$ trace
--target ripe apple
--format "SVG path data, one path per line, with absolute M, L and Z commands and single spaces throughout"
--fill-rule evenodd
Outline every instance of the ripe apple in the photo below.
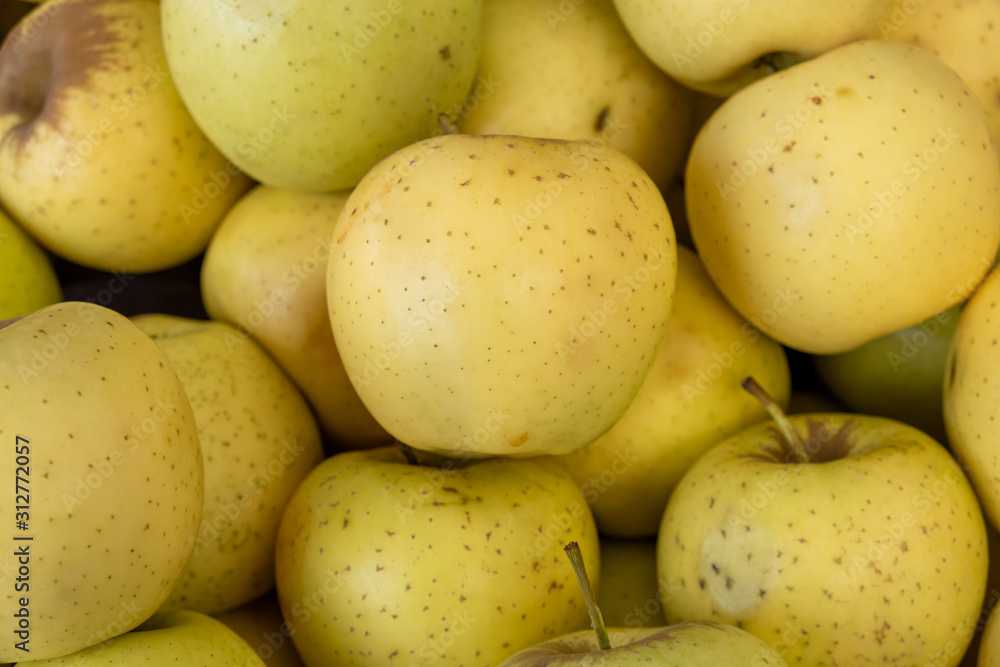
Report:
M 666 75 L 641 52 L 623 26 L 611 0 L 595 0 L 573 3 L 557 0 L 485 0 L 484 5 L 482 55 L 478 72 L 485 81 L 495 84 L 490 92 L 470 100 L 460 126 L 464 134 L 509 134 L 537 137 L 598 140 L 629 155 L 643 168 L 661 190 L 665 190 L 682 167 L 693 110 L 693 93 Z
M 973 635 L 985 590 L 989 565 L 986 530 L 980 506 L 961 467 L 942 445 L 914 427 L 886 418 L 845 413 L 784 416 L 776 405 L 769 404 L 775 420 L 754 426 L 717 444 L 688 471 L 667 506 L 658 540 L 658 579 L 674 585 L 663 601 L 668 622 L 699 619 L 735 624 L 768 642 L 790 664 L 847 666 L 875 663 L 957 665 Z
M 209 316 L 236 325 L 240 338 L 250 338 L 268 350 L 310 401 L 331 449 L 348 449 L 390 445 L 393 440 L 368 412 L 351 383 L 337 351 L 326 306 L 326 270 L 334 225 L 350 192 L 312 193 L 259 185 L 242 197 L 223 219 L 208 246 L 201 269 L 201 292 Z
M 774 60 L 783 65 L 813 58 L 844 44 L 876 35 L 876 25 L 891 0 L 864 0 L 819 4 L 803 0 L 662 0 L 655 2 L 636 0 L 615 0 L 615 5 L 630 33 L 640 47 L 663 71 L 686 86 L 720 97 L 727 97 L 748 84 L 772 73 Z
M 676 272 L 676 244 L 668 209 L 654 183 L 633 160 L 603 144 L 497 135 L 445 135 L 417 143 L 381 161 L 352 192 L 337 223 L 327 274 L 328 307 L 335 339 L 348 375 L 371 414 L 397 439 L 420 450 L 512 456 L 565 453 L 589 443 L 615 423 L 635 396 L 650 367 L 670 311 Z
M 138 626 L 158 609 L 179 579 L 191 552 L 203 505 L 203 463 L 193 411 L 178 377 L 156 344 L 127 318 L 102 306 L 81 302 L 61 302 L 35 311 L 0 329 L 0 436 L 10 451 L 0 465 L 12 488 L 0 501 L 0 512 L 9 519 L 8 545 L 0 559 L 0 569 L 9 591 L 0 601 L 0 613 L 8 622 L 8 640 L 0 643 L 0 660 L 47 659 L 70 654 Z
M 0 209 L 0 320 L 28 314 L 34 311 L 62 300 L 63 292 L 50 258 L 38 244 Z
M 308 191 L 333 191 L 351 188 L 383 157 L 437 131 L 439 113 L 456 114 L 461 110 L 475 77 L 480 50 L 481 0 L 360 0 L 346 5 L 306 2 L 283 3 L 279 12 L 270 7 L 243 3 L 205 3 L 198 0 L 164 0 L 162 4 L 163 34 L 170 69 L 181 95 L 199 125 L 226 156 L 255 179 L 268 185 Z
M 337 453 L 316 467 L 293 495 L 282 520 L 276 554 L 277 592 L 289 633 L 309 667 L 432 664 L 444 667 L 493 667 L 514 652 L 548 638 L 586 627 L 587 617 L 583 596 L 559 547 L 576 540 L 584 550 L 588 571 L 599 572 L 599 547 L 597 531 L 585 500 L 569 476 L 553 461 L 541 458 L 442 459 L 420 451 L 418 464 L 407 463 L 399 447 L 388 447 Z
M 324 456 L 319 429 L 305 399 L 277 363 L 251 339 L 241 339 L 236 328 L 227 323 L 156 314 L 135 315 L 131 321 L 154 341 L 178 375 L 193 410 L 204 460 L 204 509 L 197 533 L 189 538 L 194 548 L 183 574 L 161 608 L 192 610 L 210 614 L 236 608 L 274 589 L 274 544 L 282 512 L 296 487 Z
M 963 301 L 964 285 L 976 285 L 991 267 L 1000 243 L 1000 150 L 982 109 L 956 73 L 931 54 L 912 46 L 877 40 L 850 43 L 748 86 L 722 103 L 698 134 L 686 170 L 686 202 L 693 241 L 710 275 L 733 306 L 768 335 L 790 348 L 813 354 L 833 354 L 850 350 L 879 337 L 916 324 Z
M 283 617 L 276 593 L 272 590 L 264 595 L 240 607 L 213 615 L 242 637 L 255 651 L 268 667 L 306 667 L 291 639 L 291 631 L 288 624 Z
M 238 634 L 219 621 L 207 615 L 191 611 L 160 611 L 136 629 L 65 657 L 19 662 L 16 667 L 130 667 L 140 664 L 147 667 L 172 667 L 179 663 L 192 666 L 219 667 L 266 667 L 264 663 Z
M 679 480 L 699 456 L 723 438 L 768 418 L 760 403 L 740 388 L 739 381 L 751 374 L 770 386 L 778 403 L 787 408 L 792 378 L 784 349 L 742 318 L 719 293 L 695 253 L 684 247 L 677 247 L 678 268 L 672 313 L 663 331 L 663 339 L 641 389 L 620 419 L 605 433 L 586 446 L 556 458 L 584 490 L 602 535 L 621 537 L 656 536 L 669 497 Z
M 0 47 L 0 200 L 15 219 L 44 247 L 73 262 L 100 269 L 134 273 L 158 271 L 187 261 L 202 252 L 222 215 L 251 182 L 225 159 L 200 130 L 178 95 L 168 69 L 161 36 L 160 5 L 154 0 L 49 0 L 27 14 Z

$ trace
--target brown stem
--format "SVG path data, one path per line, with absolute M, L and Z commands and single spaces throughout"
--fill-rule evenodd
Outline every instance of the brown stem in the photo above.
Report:
M 580 548 L 577 542 L 573 541 L 563 547 L 575 572 L 584 595 L 585 601 L 597 639 L 601 651 L 608 650 L 612 648 L 605 624 L 601 613 L 596 601 L 592 585 L 587 575 Z
M 752 377 L 747 377 L 742 381 L 741 386 L 759 401 L 775 422 L 786 441 L 797 462 L 802 463 L 809 462 L 808 453 L 801 437 L 779 405 Z

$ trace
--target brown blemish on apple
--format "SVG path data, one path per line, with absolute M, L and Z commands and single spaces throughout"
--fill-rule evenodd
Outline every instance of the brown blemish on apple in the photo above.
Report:
M 90 2 L 66 2 L 55 5 L 41 5 L 21 21 L 0 48 L 0 116 L 13 115 L 22 121 L 10 133 L 20 150 L 26 144 L 37 124 L 43 123 L 53 127 L 58 127 L 63 99 L 75 89 L 85 90 L 92 87 L 90 82 L 95 72 L 106 72 L 114 68 L 115 17 L 108 9 L 117 0 L 94 0 Z
M 529 434 L 526 432 L 524 432 L 509 443 L 511 447 L 518 447 L 524 444 L 529 438 Z

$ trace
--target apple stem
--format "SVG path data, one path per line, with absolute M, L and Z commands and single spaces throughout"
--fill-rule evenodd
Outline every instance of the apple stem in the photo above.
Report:
M 591 624 L 595 632 L 599 646 L 601 650 L 608 650 L 612 648 L 603 618 L 595 598 L 593 588 L 586 572 L 581 550 L 577 542 L 571 541 L 564 548 L 574 570 L 584 595 L 585 601 L 591 620 Z
M 395 442 L 409 465 L 417 466 L 420 465 L 415 453 L 412 447 L 398 440 Z
M 450 135 L 459 134 L 458 128 L 451 118 L 444 113 L 440 113 L 438 116 L 438 124 L 443 134 Z
M 747 377 L 741 383 L 742 387 L 759 401 L 774 421 L 785 439 L 795 457 L 800 464 L 809 462 L 808 453 L 799 433 L 794 427 L 780 406 L 752 377 Z

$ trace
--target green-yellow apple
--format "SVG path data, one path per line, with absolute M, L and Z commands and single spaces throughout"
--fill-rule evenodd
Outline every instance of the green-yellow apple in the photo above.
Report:
M 1000 21 L 1000 4 L 991 0 L 893 0 L 878 24 L 879 35 L 888 40 L 913 44 L 932 53 L 955 70 L 968 85 L 983 106 L 994 132 L 1000 137 L 1000 68 L 994 56 L 1000 47 L 1000 37 L 995 29 Z
M 850 411 L 889 417 L 920 428 L 943 444 L 947 444 L 942 411 L 944 371 L 948 352 L 960 312 L 960 306 L 954 306 L 915 325 L 888 334 L 848 351 L 832 355 L 813 355 L 813 361 L 817 374 L 824 384 Z
M 260 182 L 274 186 L 313 191 L 333 191 L 352 188 L 375 163 L 392 152 L 437 132 L 439 113 L 459 114 L 472 87 L 481 49 L 481 0 L 363 0 L 347 3 L 283 2 L 280 8 L 244 2 L 205 3 L 198 0 L 166 0 L 161 3 L 164 40 L 171 73 L 184 100 L 198 124 L 229 159 Z
M 877 35 L 876 26 L 890 0 L 845 0 L 840 2 L 818 4 L 805 0 L 661 0 L 654 2 L 639 0 L 615 0 L 616 7 L 634 40 L 661 69 L 679 82 L 696 90 L 721 97 L 727 97 L 743 87 L 774 72 L 771 62 L 786 64 L 811 59 L 844 44 Z
M 291 631 L 288 624 L 284 619 L 275 591 L 272 591 L 242 606 L 213 616 L 235 631 L 251 646 L 268 667 L 306 667 L 298 653 L 291 638 Z
M 994 388 L 1000 364 L 994 343 L 1000 336 L 1000 321 L 994 316 L 995 304 L 1000 293 L 1000 271 L 995 269 L 967 301 L 960 314 L 948 353 L 944 374 L 943 395 L 944 422 L 949 446 L 965 466 L 982 504 L 985 515 L 994 527 L 1000 528 L 1000 488 L 996 481 L 1000 471 L 1000 460 L 995 447 L 1000 431 L 995 422 L 1000 403 L 1000 389 Z
M 162 608 L 192 610 L 209 614 L 229 610 L 255 599 L 274 588 L 274 545 L 281 515 L 295 488 L 324 456 L 317 423 L 305 399 L 277 363 L 253 340 L 239 338 L 237 329 L 228 323 L 157 314 L 135 315 L 131 321 L 152 339 L 175 370 L 193 409 L 204 461 L 204 508 L 197 534 L 189 538 L 194 548 L 183 574 Z
M 583 595 L 560 547 L 574 540 L 580 544 L 589 572 L 599 573 L 599 546 L 596 528 L 586 502 L 571 478 L 554 462 L 541 458 L 442 459 L 424 452 L 414 452 L 420 460 L 409 464 L 397 446 L 337 453 L 318 465 L 300 486 L 287 507 L 279 531 L 276 560 L 277 594 L 292 637 L 305 663 L 311 667 L 339 666 L 430 665 L 445 667 L 493 667 L 513 653 L 548 638 L 587 627 L 587 615 Z
M 127 318 L 102 306 L 83 302 L 62 302 L 37 310 L 0 329 L 0 435 L 10 452 L 0 465 L 12 489 L 0 501 L 0 511 L 10 522 L 0 566 L 0 575 L 7 591 L 0 602 L 0 614 L 8 621 L 7 641 L 0 643 L 0 660 L 45 659 L 70 654 L 138 626 L 159 608 L 179 579 L 191 552 L 203 505 L 203 462 L 193 412 L 180 380 L 156 344 Z
M 601 611 L 604 622 L 611 628 L 659 627 L 666 624 L 657 584 L 656 545 L 655 538 L 619 539 L 602 535 L 600 539 L 600 587 L 596 595 L 596 601 Z
M 676 273 L 676 243 L 668 209 L 654 183 L 632 159 L 600 143 L 507 136 L 450 134 L 419 142 L 381 161 L 352 192 L 338 221 L 328 264 L 327 297 L 335 340 L 348 375 L 371 414 L 397 439 L 418 449 L 472 454 L 524 456 L 564 453 L 588 444 L 611 426 L 634 398 L 650 367 L 670 311 Z
M 876 39 L 845 45 L 741 89 L 718 108 L 696 137 L 686 169 L 687 217 L 698 253 L 721 292 L 739 312 L 781 344 L 813 355 L 840 353 L 922 321 L 965 300 L 960 286 L 977 283 L 989 270 L 1000 244 L 1000 151 L 983 110 L 957 75 L 933 55 L 915 47 Z
M 465 134 L 511 134 L 536 137 L 599 140 L 633 158 L 663 191 L 682 167 L 693 110 L 693 93 L 666 75 L 641 52 L 622 24 L 611 0 L 595 0 L 573 3 L 556 0 L 485 0 L 480 74 L 492 89 L 469 99 L 461 128 Z
M 978 649 L 976 667 L 996 667 L 1000 666 L 1000 619 L 1000 607 L 994 607 L 985 624 L 982 634 L 981 642 Z
M 605 433 L 589 445 L 557 457 L 581 487 L 589 501 L 602 535 L 625 537 L 656 536 L 669 496 L 682 476 L 701 454 L 723 438 L 768 418 L 761 404 L 738 385 L 748 374 L 767 384 L 782 407 L 787 407 L 791 385 L 791 375 L 784 349 L 742 318 L 719 293 L 694 252 L 685 247 L 677 247 L 678 265 L 673 310 L 664 330 L 663 340 L 645 382 L 620 419 Z
M 331 448 L 350 449 L 392 444 L 392 439 L 368 412 L 347 376 L 335 344 L 326 305 L 326 269 L 334 226 L 349 193 L 310 193 L 260 185 L 241 198 L 224 217 L 207 248 L 201 268 L 201 289 L 207 314 L 237 326 L 240 338 L 252 338 L 268 351 L 302 390 L 315 412 Z
M 733 625 L 693 620 L 668 626 L 633 629 L 612 628 L 608 630 L 612 645 L 612 649 L 600 650 L 592 630 L 577 631 L 521 651 L 501 663 L 500 667 L 571 667 L 575 665 L 593 667 L 632 667 L 638 664 L 650 664 L 659 667 L 713 667 L 745 665 L 749 667 L 786 667 L 785 661 L 763 640 Z
M 0 320 L 24 315 L 62 300 L 63 292 L 50 258 L 36 242 L 0 209 Z
M 156 0 L 49 0 L 24 17 L 0 48 L 0 201 L 37 241 L 59 256 L 90 267 L 136 273 L 161 270 L 193 258 L 203 251 L 222 215 L 251 182 L 221 155 L 203 134 L 181 101 L 168 70 L 161 34 L 160 5 Z
M 887 418 L 847 413 L 820 413 L 785 416 L 772 403 L 775 419 L 731 436 L 712 448 L 690 469 L 669 501 L 658 538 L 658 578 L 671 584 L 670 595 L 663 595 L 667 623 L 699 619 L 735 624 L 768 642 L 789 664 L 844 667 L 869 663 L 956 666 L 972 638 L 984 596 L 989 565 L 986 527 L 976 496 L 961 467 L 943 446 L 918 429 Z
M 172 667 L 180 663 L 190 667 L 265 667 L 265 663 L 257 656 L 247 642 L 223 623 L 207 615 L 192 611 L 160 611 L 136 629 L 65 657 L 18 662 L 16 667 L 132 667 L 139 665 L 146 667 Z

